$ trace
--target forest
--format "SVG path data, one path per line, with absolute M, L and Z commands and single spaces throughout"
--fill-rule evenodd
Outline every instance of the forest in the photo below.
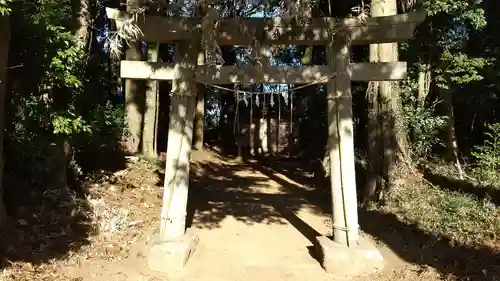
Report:
M 493 0 L 376 0 L 325 0 L 304 1 L 283 0 L 251 1 L 111 0 L 0 0 L 0 280 L 109 280 L 122 273 L 119 267 L 103 272 L 109 261 L 125 260 L 134 254 L 133 242 L 141 241 L 155 230 L 160 211 L 172 94 L 172 81 L 121 79 L 120 60 L 174 62 L 175 44 L 141 42 L 122 30 L 108 16 L 106 7 L 144 15 L 183 16 L 194 14 L 198 2 L 208 2 L 218 8 L 214 20 L 230 17 L 276 17 L 285 14 L 300 18 L 308 6 L 306 17 L 377 17 L 416 11 L 426 12 L 425 21 L 417 26 L 412 39 L 405 42 L 351 46 L 351 59 L 360 62 L 407 62 L 408 74 L 403 81 L 357 82 L 352 83 L 357 190 L 360 230 L 395 253 L 404 265 L 371 280 L 500 280 L 500 117 L 495 114 L 500 108 L 500 40 L 495 31 L 500 25 L 500 2 Z M 312 187 L 321 204 L 329 204 L 329 174 L 327 96 L 325 85 L 263 84 L 213 86 L 199 83 L 194 123 L 190 202 L 201 202 L 213 194 L 203 189 L 260 185 L 258 179 L 253 182 L 252 169 L 282 185 L 287 184 L 267 173 L 271 168 L 303 186 Z M 267 48 L 269 64 L 284 66 L 328 64 L 324 46 L 280 45 Z M 239 220 L 270 225 L 277 219 L 263 207 L 250 214 L 233 210 L 229 203 L 211 214 L 195 213 L 203 229 L 218 229 L 227 215 Z M 206 63 L 242 66 L 252 64 L 257 56 L 248 45 L 204 47 L 215 55 L 207 57 Z M 267 130 L 264 144 L 253 131 Z M 248 177 L 242 177 L 230 163 L 242 168 Z M 125 280 L 165 280 L 161 279 L 135 279 L 129 271 Z M 67 268 L 78 266 L 82 277 Z M 289 206 L 297 214 L 301 206 Z M 234 199 L 228 193 L 224 197 L 229 202 Z M 244 152 L 237 149 L 243 142 Z

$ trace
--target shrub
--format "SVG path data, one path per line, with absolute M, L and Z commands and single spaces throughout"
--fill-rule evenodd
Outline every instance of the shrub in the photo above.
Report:
M 403 115 L 410 142 L 409 150 L 413 160 L 418 162 L 424 160 L 429 157 L 433 150 L 436 146 L 443 145 L 439 135 L 446 124 L 446 117 L 437 115 L 436 112 L 436 103 L 423 106 L 419 106 L 417 103 L 416 93 L 419 86 L 413 81 L 409 79 L 401 83 L 401 95 L 403 106 Z
M 489 185 L 498 185 L 500 182 L 500 177 L 499 173 L 500 167 L 500 123 L 494 123 L 489 125 L 488 126 L 488 130 L 485 134 L 485 139 L 483 144 L 475 147 L 475 151 L 471 153 L 476 160 L 475 166 L 473 169 L 473 174 L 482 182 Z

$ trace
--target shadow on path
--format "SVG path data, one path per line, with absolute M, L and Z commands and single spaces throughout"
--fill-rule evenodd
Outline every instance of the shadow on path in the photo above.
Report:
M 319 233 L 295 214 L 302 208 L 312 208 L 323 214 L 331 213 L 329 188 L 318 186 L 311 188 L 311 179 L 305 176 L 300 162 L 278 163 L 271 161 L 244 163 L 226 163 L 222 161 L 193 163 L 189 205 L 190 223 L 203 228 L 219 228 L 222 220 L 229 216 L 249 224 L 255 223 L 280 224 L 289 223 L 312 242 Z M 436 268 L 441 274 L 455 276 L 456 280 L 485 281 L 500 281 L 500 253 L 488 247 L 472 248 L 461 245 L 455 245 L 446 237 L 425 232 L 416 225 L 411 225 L 397 218 L 394 214 L 359 208 L 359 221 L 361 229 L 386 245 L 398 256 L 409 263 Z M 278 192 L 266 194 L 266 187 L 269 183 L 269 179 L 279 184 Z

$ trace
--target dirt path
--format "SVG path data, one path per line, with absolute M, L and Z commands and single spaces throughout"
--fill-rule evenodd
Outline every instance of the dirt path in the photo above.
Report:
M 181 280 L 197 280 L 201 278 L 208 280 L 306 280 L 328 280 L 317 261 L 311 257 L 312 238 L 320 233 L 328 233 L 327 216 L 322 214 L 297 193 L 292 192 L 249 165 L 232 165 L 235 178 L 255 179 L 256 185 L 246 186 L 234 179 L 232 187 L 226 188 L 215 186 L 207 188 L 207 202 L 198 207 L 192 226 L 199 230 L 200 238 L 199 247 L 187 266 L 185 275 Z M 220 216 L 215 224 L 211 215 L 226 213 L 224 217 Z M 294 188 L 304 188 L 295 185 Z
M 181 274 L 170 275 L 168 280 L 188 281 L 193 280 L 221 281 L 272 280 L 314 280 L 318 281 L 331 280 L 334 276 L 326 274 L 319 264 L 312 256 L 312 248 L 315 237 L 322 234 L 329 235 L 329 212 L 324 212 L 327 207 L 318 202 L 326 201 L 314 189 L 303 186 L 269 168 L 265 168 L 256 163 L 231 163 L 220 159 L 216 160 L 212 154 L 210 162 L 200 162 L 198 174 L 192 180 L 193 191 L 191 197 L 194 208 L 194 212 L 191 224 L 199 233 L 200 241 L 196 251 Z M 196 154 L 195 159 L 205 158 Z
M 53 274 L 62 280 L 97 281 L 130 280 L 145 281 L 163 280 L 174 281 L 209 281 L 284 280 L 297 281 L 312 280 L 319 281 L 344 279 L 326 273 L 312 255 L 313 241 L 317 235 L 330 235 L 329 221 L 331 209 L 328 205 L 329 198 L 317 190 L 299 184 L 274 170 L 255 163 L 237 163 L 224 160 L 213 153 L 193 153 L 194 160 L 191 179 L 189 215 L 188 223 L 199 232 L 200 240 L 197 249 L 182 272 L 164 276 L 148 269 L 144 257 L 139 254 L 157 226 L 157 216 L 161 202 L 161 187 L 155 187 L 152 178 L 153 173 L 148 173 L 141 182 L 144 188 L 131 190 L 128 200 L 125 195 L 114 195 L 122 206 L 128 205 L 134 222 L 142 222 L 140 227 L 132 226 L 122 233 L 120 239 L 110 236 L 106 245 L 112 245 L 110 249 L 126 248 L 121 256 L 112 258 L 107 249 L 101 257 L 81 257 L 88 254 L 76 252 L 70 262 L 53 263 Z M 405 265 L 386 249 L 382 249 L 391 270 Z M 407 280 L 409 277 L 399 271 L 390 271 L 382 280 Z M 378 275 L 356 279 L 361 281 L 377 279 Z M 102 252 L 104 247 L 96 244 L 93 248 Z M 132 245 L 123 245 L 124 241 Z

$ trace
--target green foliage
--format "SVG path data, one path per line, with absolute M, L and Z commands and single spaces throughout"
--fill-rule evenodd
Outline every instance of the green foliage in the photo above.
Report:
M 445 89 L 449 89 L 453 85 L 460 85 L 467 84 L 474 81 L 479 81 L 483 79 L 483 77 L 479 72 L 479 70 L 490 64 L 490 59 L 480 58 L 470 58 L 465 54 L 460 52 L 458 53 L 453 53 L 449 50 L 445 50 L 441 56 L 442 67 L 435 70 L 435 73 L 438 74 L 435 79 L 435 82 L 438 87 Z
M 23 119 L 38 118 L 45 120 L 40 124 L 32 123 L 24 125 L 28 131 L 39 133 L 40 129 L 30 128 L 30 126 L 40 127 L 42 125 L 41 129 L 69 135 L 86 132 L 84 122 L 75 110 L 75 99 L 81 92 L 83 81 L 83 63 L 85 54 L 78 44 L 68 25 L 71 21 L 72 16 L 71 11 L 66 5 L 71 4 L 71 1 L 63 0 L 43 0 L 31 5 L 23 5 L 23 2 L 15 2 L 13 6 L 14 12 L 17 17 L 13 17 L 13 27 L 20 15 L 25 24 L 20 25 L 21 31 L 29 37 L 20 42 L 13 38 L 12 44 L 19 50 L 17 58 L 21 62 L 29 59 L 38 59 L 40 63 L 36 67 L 43 69 L 39 75 L 30 77 L 34 80 L 30 88 L 24 87 L 13 87 L 13 93 L 18 117 Z M 23 55 L 28 52 L 37 54 L 34 58 Z M 40 7 L 33 7 L 39 3 Z M 27 82 L 22 80 L 18 83 Z M 16 81 L 15 76 L 12 80 Z
M 403 104 L 403 115 L 405 119 L 405 125 L 407 129 L 410 142 L 409 150 L 411 154 L 411 158 L 416 162 L 427 159 L 431 154 L 435 147 L 443 144 L 439 136 L 446 124 L 446 117 L 437 115 L 436 112 L 436 104 L 422 106 L 418 106 L 416 95 L 418 87 L 415 82 L 408 80 L 401 84 L 401 96 Z
M 79 46 L 78 41 L 72 33 L 61 26 L 49 26 L 48 31 L 52 35 L 48 43 L 55 49 L 55 54 L 50 62 L 47 74 L 41 82 L 44 84 L 50 89 L 58 87 L 65 87 L 77 89 L 82 86 L 82 80 L 81 82 L 83 72 L 82 67 L 82 61 L 84 60 L 85 54 Z
M 98 105 L 85 116 L 85 120 L 92 120 L 91 127 L 89 128 L 92 133 L 85 136 L 81 139 L 87 144 L 86 148 L 92 148 L 97 151 L 105 149 L 113 150 L 118 148 L 117 146 L 120 142 L 125 129 L 125 118 L 123 105 L 116 105 L 108 101 L 103 104 Z
M 424 7 L 429 16 L 438 16 L 443 14 L 447 14 L 454 21 L 463 21 L 468 22 L 476 29 L 483 28 L 487 23 L 484 11 L 484 9 L 480 6 L 483 1 L 479 0 L 427 0 L 422 2 Z
M 94 56 L 101 57 L 90 72 L 89 67 L 88 50 L 82 50 L 80 42 L 73 33 L 73 21 L 72 0 L 44 0 L 28 1 L 16 0 L 11 3 L 11 23 L 16 29 L 11 41 L 11 53 L 9 59 L 12 65 L 23 65 L 23 67 L 9 72 L 10 94 L 6 110 L 7 117 L 6 126 L 6 180 L 15 180 L 15 185 L 36 186 L 43 188 L 55 174 L 59 173 L 61 152 L 56 144 L 60 142 L 61 138 L 70 139 L 75 153 L 83 154 L 104 155 L 106 149 L 115 150 L 118 146 L 119 140 L 123 132 L 123 108 L 109 101 L 109 88 L 114 86 L 108 81 L 107 66 L 101 62 L 108 62 L 103 47 L 96 44 L 92 50 Z M 76 170 L 80 169 L 80 159 L 73 158 L 69 165 Z
M 63 98 L 64 104 L 57 104 L 57 98 L 53 98 L 54 104 L 54 108 L 64 107 L 64 110 L 60 110 L 52 115 L 52 123 L 54 134 L 61 134 L 69 136 L 84 132 L 90 133 L 90 127 L 82 117 L 77 115 L 75 111 L 75 100 L 77 96 L 81 94 L 81 88 L 83 84 L 83 63 L 85 55 L 74 35 L 63 27 L 59 26 L 49 26 L 48 31 L 54 35 L 49 42 L 55 50 L 55 54 L 49 64 L 47 73 L 40 82 L 44 85 L 42 92 L 49 96 L 55 93 L 55 89 L 63 90 L 67 96 Z
M 437 116 L 434 114 L 435 110 L 435 104 L 425 107 L 420 107 L 416 108 L 410 107 L 405 107 L 405 117 L 411 141 L 410 150 L 412 158 L 417 161 L 424 160 L 430 156 L 434 148 L 437 146 L 443 145 L 442 141 L 439 137 L 439 134 L 445 126 L 446 122 L 446 117 L 442 116 Z
M 490 10 L 494 14 L 493 9 L 484 8 L 496 1 L 468 0 L 425 0 L 421 2 L 429 17 L 413 41 L 410 41 L 405 51 L 414 61 L 432 65 L 432 82 L 430 98 L 435 97 L 439 88 L 452 90 L 454 106 L 458 100 L 465 104 L 464 108 L 455 107 L 455 116 L 457 121 L 465 116 L 469 117 L 477 115 L 468 113 L 481 111 L 482 101 L 479 95 L 483 93 L 477 88 L 485 79 L 487 67 L 491 65 L 491 59 L 483 53 L 473 52 L 477 48 L 481 50 L 482 38 L 472 37 L 480 31 L 484 32 L 478 37 L 484 37 L 489 25 L 499 20 L 497 16 L 489 17 Z M 500 234 L 500 219 L 497 215 L 500 208 L 488 200 L 481 200 L 471 195 L 423 186 L 416 186 L 410 183 L 406 183 L 393 187 L 383 211 L 397 214 L 399 218 L 409 224 L 413 224 L 432 235 L 450 239 L 454 242 L 476 246 L 483 245 Z M 415 105 L 416 83 L 404 83 L 402 95 L 406 120 L 411 140 L 410 148 L 414 159 L 420 160 L 429 154 L 433 147 L 440 145 L 439 133 L 447 120 L 435 111 L 435 104 L 427 105 L 423 108 Z M 463 136 L 468 136 L 471 132 L 458 130 L 459 144 L 464 142 Z M 461 121 L 471 125 L 471 120 L 464 118 Z M 492 154 L 489 150 L 488 155 Z
M 54 128 L 54 133 L 59 134 L 71 135 L 75 133 L 85 132 L 90 133 L 91 129 L 90 127 L 82 117 L 75 117 L 72 113 L 68 116 L 64 116 L 58 115 L 52 120 L 52 124 Z
M 450 95 L 455 114 L 455 128 L 461 153 L 468 154 L 475 143 L 481 142 L 482 128 L 476 124 L 484 124 L 492 121 L 494 109 L 496 101 L 497 90 L 498 80 L 497 75 L 498 71 L 493 63 L 495 57 L 498 57 L 498 47 L 494 52 L 490 51 L 492 45 L 498 44 L 489 42 L 490 38 L 497 38 L 493 35 L 498 29 L 499 20 L 493 11 L 498 9 L 497 1 L 471 0 L 425 0 L 420 2 L 427 13 L 428 18 L 420 27 L 413 40 L 408 41 L 408 47 L 404 48 L 404 52 L 414 64 L 422 63 L 431 67 L 432 75 L 431 87 L 429 98 L 437 100 L 440 95 L 438 91 L 445 90 Z
M 500 174 L 499 176 L 500 168 L 500 123 L 494 123 L 488 125 L 488 131 L 484 135 L 484 144 L 476 146 L 475 151 L 471 153 L 476 160 L 475 166 L 476 166 L 473 170 L 474 175 L 478 177 L 479 180 L 487 184 L 496 185 L 500 185 Z
M 424 47 L 425 52 L 418 54 L 437 61 L 432 62 L 435 67 L 433 72 L 434 82 L 439 88 L 446 89 L 450 89 L 457 86 L 461 86 L 484 79 L 480 72 L 483 68 L 489 65 L 491 60 L 483 57 L 471 57 L 468 53 L 468 41 L 472 33 L 485 28 L 487 24 L 487 19 L 484 8 L 481 0 L 428 0 L 423 2 L 423 6 L 430 17 L 430 22 L 429 29 L 421 40 L 426 44 L 433 45 Z
M 7 15 L 11 12 L 11 10 L 9 6 L 9 3 L 12 1 L 10 0 L 0 0 L 0 16 Z

